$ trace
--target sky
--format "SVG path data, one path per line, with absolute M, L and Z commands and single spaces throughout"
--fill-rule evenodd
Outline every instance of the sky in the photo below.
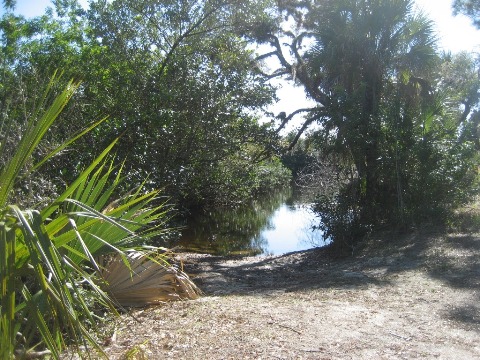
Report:
M 462 51 L 475 52 L 480 52 L 480 31 L 473 26 L 470 18 L 462 15 L 453 16 L 451 5 L 454 0 L 415 0 L 414 11 L 423 13 L 435 23 L 434 29 L 437 37 L 439 50 L 449 51 L 455 53 Z M 314 106 L 314 102 L 307 99 L 302 88 L 293 86 L 283 82 L 277 93 L 280 100 L 269 109 L 276 115 L 284 110 L 288 115 L 299 108 Z M 292 122 L 285 132 L 290 131 L 301 126 L 298 119 Z
M 415 0 L 417 10 L 425 12 L 436 24 L 436 30 L 439 41 L 440 48 L 455 53 L 463 50 L 480 52 L 480 31 L 471 25 L 471 20 L 464 15 L 453 16 L 451 5 L 453 0 Z M 50 5 L 50 0 L 17 0 L 17 12 L 27 17 L 37 16 L 43 14 L 46 7 Z M 86 6 L 88 0 L 80 0 L 80 3 Z
M 468 17 L 461 15 L 453 16 L 451 5 L 454 0 L 415 0 L 415 10 L 425 13 L 435 24 L 434 28 L 437 36 L 439 49 L 456 53 L 461 51 L 480 52 L 480 31 L 473 26 L 471 21 Z M 276 114 L 283 111 L 288 114 L 301 107 L 308 107 L 309 105 L 302 88 L 283 83 L 282 87 L 278 90 L 277 94 L 280 100 L 269 109 Z M 30 17 L 40 15 L 44 13 L 45 8 L 51 4 L 51 0 L 17 0 L 17 7 L 16 12 L 25 16 Z M 87 6 L 88 0 L 80 0 L 81 5 Z M 1 14 L 4 10 L 0 9 Z M 292 130 L 291 127 L 286 130 Z
M 455 17 L 452 14 L 451 6 L 452 0 L 415 0 L 417 10 L 425 12 L 436 24 L 436 30 L 439 41 L 440 48 L 444 50 L 453 52 L 466 51 L 480 51 L 480 31 L 471 25 L 471 20 L 463 15 L 459 15 Z M 50 0 L 17 0 L 17 7 L 16 12 L 28 17 L 40 15 L 44 12 L 45 8 L 51 4 Z M 87 4 L 88 0 L 79 0 L 83 5 Z
M 470 18 L 463 15 L 453 16 L 451 8 L 452 0 L 415 0 L 417 10 L 424 12 L 427 16 L 435 22 L 435 28 L 439 41 L 439 45 L 443 50 L 455 53 L 461 51 L 480 51 L 480 31 L 473 26 Z

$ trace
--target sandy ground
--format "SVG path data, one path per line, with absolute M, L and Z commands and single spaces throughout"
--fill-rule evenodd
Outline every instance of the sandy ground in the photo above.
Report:
M 105 349 L 110 359 L 417 359 L 480 359 L 480 234 L 437 234 L 426 231 L 419 231 L 406 237 L 372 240 L 366 248 L 347 258 L 335 259 L 320 249 L 273 257 L 225 258 L 203 255 L 181 254 L 187 271 L 206 295 L 197 300 L 169 303 L 146 309 L 132 311 L 130 316 L 124 316 L 111 330 L 105 341 Z

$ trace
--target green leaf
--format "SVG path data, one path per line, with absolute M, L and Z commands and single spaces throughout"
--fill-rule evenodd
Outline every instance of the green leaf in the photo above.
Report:
M 17 326 L 15 318 L 16 311 L 15 304 L 16 300 L 15 291 L 16 283 L 15 278 L 16 274 L 15 259 L 15 242 L 16 238 L 14 230 L 4 222 L 0 222 L 0 311 L 0 359 L 8 359 L 13 352 L 16 344 L 16 330 Z
M 27 129 L 23 135 L 13 157 L 5 166 L 0 173 L 0 209 L 5 206 L 11 191 L 22 170 L 47 131 L 51 126 L 72 96 L 80 84 L 70 81 L 65 89 L 55 99 L 50 107 L 40 117 L 38 109 L 36 112 L 36 117 L 31 118 L 27 126 Z M 45 98 L 56 80 L 57 78 L 53 77 L 44 97 Z

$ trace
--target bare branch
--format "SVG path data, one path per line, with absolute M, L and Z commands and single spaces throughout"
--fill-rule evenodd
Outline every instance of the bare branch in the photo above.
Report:
M 273 51 L 265 54 L 260 55 L 253 60 L 255 62 L 257 62 L 270 57 L 272 56 L 276 56 L 277 55 L 277 51 Z
M 299 139 L 306 129 L 312 124 L 315 119 L 313 118 L 309 118 L 311 119 L 306 120 L 302 126 L 297 132 L 294 139 L 292 141 L 288 147 L 287 150 L 288 151 L 292 150 L 293 148 L 297 143 Z
M 288 71 L 280 69 L 277 70 L 270 74 L 262 73 L 266 78 L 266 80 L 270 80 L 276 78 L 281 77 L 285 75 L 290 75 L 290 73 Z
M 306 120 L 303 124 L 301 128 L 297 131 L 297 133 L 292 141 L 286 150 L 289 151 L 293 149 L 293 148 L 297 143 L 301 136 L 305 131 L 313 122 L 321 119 L 325 117 L 325 113 L 319 113 L 307 119 Z M 312 109 L 317 110 L 320 108 L 316 107 L 318 108 L 314 108 Z
M 270 35 L 270 45 L 276 49 L 275 53 L 276 53 L 278 59 L 283 67 L 290 73 L 292 72 L 292 65 L 288 62 L 283 54 L 282 47 L 278 38 L 279 37 L 273 36 L 275 35 Z
M 306 108 L 298 109 L 291 113 L 290 115 L 283 117 L 282 123 L 280 125 L 275 131 L 277 133 L 279 133 L 294 116 L 300 113 L 305 112 L 310 112 L 318 109 L 317 107 L 313 107 L 311 108 Z

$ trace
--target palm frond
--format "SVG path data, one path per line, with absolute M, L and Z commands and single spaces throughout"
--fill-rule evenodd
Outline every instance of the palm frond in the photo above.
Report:
M 12 226 L 10 226 L 5 221 L 1 221 L 0 224 L 0 309 L 0 358 L 7 359 L 14 351 L 16 331 L 15 326 L 15 316 L 16 312 L 15 303 L 16 278 L 15 255 L 15 232 Z
M 71 198 L 80 186 L 84 186 L 85 182 L 93 171 L 98 168 L 99 165 L 111 151 L 117 142 L 118 138 L 108 145 L 97 158 L 93 160 L 91 164 L 79 175 L 73 183 L 69 185 L 65 191 L 56 199 L 55 203 L 47 207 L 42 211 L 42 215 L 44 219 L 46 219 L 58 210 L 60 204 L 62 204 L 67 198 Z
M 55 227 L 45 225 L 45 221 L 49 216 L 58 214 L 59 206 L 98 165 L 105 157 L 114 145 L 115 141 L 105 150 L 83 174 L 83 178 L 74 183 L 58 200 L 43 211 L 29 210 L 24 211 L 15 205 L 7 205 L 10 196 L 19 178 L 32 172 L 46 160 L 52 157 L 85 132 L 81 132 L 49 154 L 35 166 L 27 168 L 38 145 L 66 105 L 80 84 L 70 81 L 66 87 L 53 101 L 52 105 L 46 106 L 47 99 L 58 80 L 58 76 L 53 76 L 38 106 L 29 121 L 13 156 L 7 159 L 0 172 L 0 359 L 11 359 L 16 352 L 20 357 L 28 356 L 29 346 L 47 347 L 53 358 L 59 358 L 61 350 L 70 342 L 92 347 L 101 352 L 100 347 L 82 320 L 88 320 L 91 327 L 95 325 L 91 314 L 91 310 L 84 300 L 85 292 L 82 288 L 82 282 L 87 282 L 91 284 L 88 290 L 90 296 L 115 311 L 107 295 L 91 281 L 86 269 L 71 261 L 62 249 L 54 244 L 55 234 L 67 231 L 69 217 L 65 216 L 58 222 L 52 221 Z M 84 257 L 88 257 L 87 249 L 81 249 Z M 98 125 L 102 120 L 87 128 L 87 131 Z
M 126 256 L 129 262 L 130 268 L 126 266 L 118 256 L 114 256 L 112 260 L 104 260 L 104 264 L 101 269 L 100 276 L 104 281 L 102 287 L 119 305 L 135 307 L 157 304 L 165 301 L 189 299 L 195 299 L 199 297 L 201 293 L 199 289 L 189 278 L 187 274 L 175 267 L 167 264 L 164 259 L 164 255 L 156 252 L 132 251 Z
M 78 301 L 78 297 L 74 296 L 79 279 L 85 278 L 85 273 L 80 272 L 80 268 L 71 265 L 57 247 L 53 246 L 49 235 L 45 230 L 41 214 L 37 211 L 21 211 L 17 206 L 9 206 L 12 216 L 18 220 L 18 232 L 17 236 L 21 234 L 21 242 L 27 248 L 29 255 L 29 263 L 33 267 L 32 273 L 39 288 L 33 296 L 24 284 L 22 293 L 25 303 L 23 316 L 32 319 L 25 327 L 21 328 L 22 334 L 26 339 L 34 339 L 39 335 L 54 357 L 58 358 L 61 350 L 65 347 L 65 335 L 87 345 L 90 345 L 98 351 L 102 351 L 88 329 L 80 322 L 80 316 L 89 316 L 91 309 L 82 301 Z M 99 297 L 105 297 L 102 291 L 93 287 L 92 291 L 99 290 Z
M 152 191 L 144 194 L 137 192 L 133 195 L 117 200 L 115 206 L 107 205 L 111 208 L 107 211 L 101 209 L 106 203 L 106 197 L 91 194 L 100 194 L 104 191 L 108 193 L 113 193 L 113 189 L 104 190 L 105 178 L 94 175 L 91 179 L 85 179 L 84 192 L 76 192 L 76 196 L 82 198 L 84 202 L 73 199 L 64 200 L 69 206 L 69 211 L 60 216 L 47 226 L 53 226 L 59 233 L 54 240 L 57 246 L 67 246 L 83 253 L 82 249 L 85 245 L 94 256 L 111 252 L 116 248 L 130 248 L 146 244 L 150 238 L 164 232 L 166 213 L 164 204 L 150 206 L 157 199 L 158 191 Z M 65 231 L 64 225 L 67 217 L 70 224 L 75 221 L 75 227 L 70 227 L 71 230 Z M 70 253 L 72 260 L 81 261 L 75 254 Z M 106 173 L 110 176 L 111 166 Z M 90 196 L 84 196 L 87 191 Z
M 80 84 L 70 81 L 65 88 L 55 99 L 50 107 L 41 115 L 35 115 L 30 121 L 25 132 L 22 137 L 12 158 L 5 166 L 0 173 L 0 208 L 4 207 L 15 183 L 18 179 L 21 172 L 27 162 L 48 130 L 57 118 Z M 44 96 L 44 99 L 50 91 L 56 79 L 54 76 Z
M 105 117 L 95 122 L 86 128 L 81 130 L 69 139 L 65 141 L 56 148 L 54 149 L 42 159 L 34 165 L 32 170 L 35 170 L 39 168 L 46 162 L 51 158 L 58 154 L 77 140 L 82 137 L 86 134 L 105 121 L 109 117 Z
M 29 357 L 29 347 L 47 348 L 52 358 L 58 359 L 63 349 L 72 342 L 81 357 L 80 345 L 102 354 L 102 349 L 92 334 L 91 329 L 96 323 L 92 308 L 99 305 L 116 313 L 111 295 L 121 304 L 147 304 L 171 299 L 196 298 L 200 292 L 184 273 L 169 265 L 165 255 L 150 247 L 145 246 L 148 240 L 164 231 L 167 212 L 165 204 L 158 201 L 158 191 L 147 191 L 141 186 L 112 201 L 122 180 L 121 169 L 113 166 L 113 162 L 105 159 L 118 140 L 112 142 L 55 201 L 41 210 L 23 210 L 15 205 L 7 205 L 9 197 L 19 177 L 43 164 L 44 160 L 26 169 L 37 146 L 79 85 L 71 81 L 48 109 L 42 112 L 50 91 L 55 85 L 56 77 L 53 77 L 18 146 L 17 150 L 0 171 L 0 359 L 11 359 L 15 353 L 22 357 Z M 85 132 L 81 132 L 46 156 L 45 160 L 52 157 Z M 101 254 L 113 254 L 113 261 L 106 269 L 98 260 Z M 128 256 L 123 252 L 136 247 L 147 249 L 142 252 L 130 252 Z M 138 293 L 126 298 L 125 291 L 131 292 L 137 287 Z M 134 279 L 134 287 L 128 280 Z

